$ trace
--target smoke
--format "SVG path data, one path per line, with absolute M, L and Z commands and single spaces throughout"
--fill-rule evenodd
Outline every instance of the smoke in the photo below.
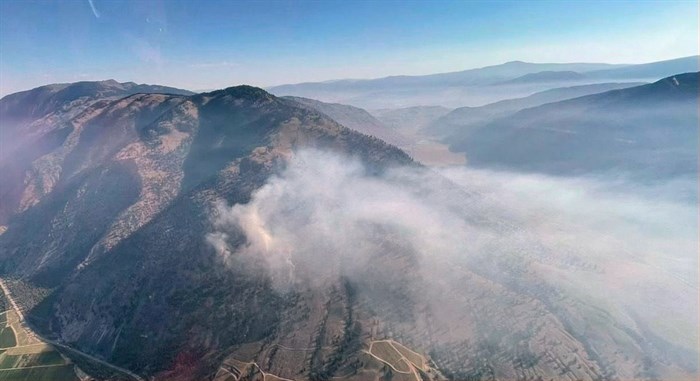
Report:
M 333 280 L 339 275 L 352 276 L 360 270 L 388 244 L 387 237 L 403 245 L 420 260 L 426 252 L 441 251 L 455 253 L 468 247 L 467 240 L 473 243 L 489 234 L 484 231 L 476 235 L 456 210 L 450 210 L 456 200 L 447 199 L 429 187 L 413 187 L 424 175 L 420 171 L 396 170 L 381 177 L 369 176 L 359 162 L 318 151 L 304 151 L 297 154 L 283 173 L 270 179 L 267 184 L 254 193 L 251 203 L 229 207 L 219 203 L 215 225 L 218 231 L 208 236 L 208 240 L 227 263 L 257 258 L 264 262 L 278 288 L 283 289 L 302 282 L 320 285 Z M 245 244 L 236 249 L 230 247 L 231 236 L 239 233 L 245 237 Z
M 466 286 L 457 282 L 457 272 L 467 268 L 504 284 L 513 281 L 509 272 L 498 264 L 512 263 L 522 267 L 536 279 L 605 310 L 616 319 L 630 325 L 643 324 L 665 340 L 694 351 L 697 345 L 698 256 L 697 201 L 678 196 L 696 188 L 692 180 L 679 180 L 674 183 L 640 185 L 619 179 L 565 178 L 457 168 L 438 170 L 419 168 L 394 168 L 379 176 L 369 174 L 360 162 L 331 153 L 308 150 L 296 153 L 285 168 L 254 193 L 249 203 L 230 206 L 219 202 L 213 219 L 216 230 L 206 237 L 224 262 L 233 267 L 257 266 L 266 270 L 280 293 L 296 287 L 323 287 L 344 276 L 360 286 L 379 281 L 370 274 L 385 274 L 391 283 L 401 278 L 402 289 L 415 290 L 412 279 L 442 296 Z M 383 272 L 376 268 L 394 266 Z

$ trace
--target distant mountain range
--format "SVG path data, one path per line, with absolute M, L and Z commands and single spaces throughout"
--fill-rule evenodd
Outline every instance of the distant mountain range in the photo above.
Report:
M 500 85 L 509 84 L 524 84 L 546 82 L 555 82 L 578 81 L 586 80 L 586 75 L 573 71 L 542 71 L 540 72 L 528 74 L 512 79 L 499 83 Z
M 632 65 L 591 64 L 581 63 L 531 63 L 514 61 L 503 64 L 456 72 L 417 76 L 396 76 L 374 79 L 338 80 L 325 82 L 305 83 L 275 86 L 268 89 L 273 94 L 305 97 L 330 102 L 347 104 L 368 109 L 399 108 L 418 106 L 441 106 L 451 108 L 467 106 L 476 106 L 511 98 L 522 97 L 554 87 L 571 86 L 573 77 L 580 84 L 589 84 L 601 82 L 642 81 L 654 81 L 674 74 L 698 71 L 698 56 L 693 56 L 651 63 Z M 487 85 L 502 84 L 496 88 L 482 89 Z
M 451 142 L 451 149 L 466 153 L 469 165 L 497 167 L 569 175 L 594 172 L 609 172 L 621 175 L 628 174 L 647 179 L 697 174 L 698 150 L 698 72 L 675 75 L 650 84 L 604 92 L 525 109 L 504 117 L 491 119 L 462 128 L 447 129 L 445 140 Z M 459 120 L 464 120 L 464 116 L 452 115 Z
M 533 63 L 518 61 L 513 61 L 502 64 L 455 72 L 415 76 L 393 76 L 375 79 L 354 79 L 336 80 L 324 82 L 314 82 L 276 86 L 269 89 L 274 92 L 294 91 L 304 89 L 356 89 L 389 86 L 413 86 L 417 85 L 429 87 L 439 85 L 457 86 L 490 84 L 523 76 L 529 74 L 547 71 L 562 72 L 560 71 L 581 72 L 623 67 L 628 65 L 617 65 L 598 63 Z
M 424 132 L 429 135 L 454 137 L 455 135 L 497 118 L 525 109 L 545 104 L 613 90 L 642 85 L 644 83 L 632 82 L 606 83 L 555 88 L 536 93 L 526 97 L 504 100 L 478 107 L 463 107 L 457 108 L 434 120 L 424 128 Z
M 641 80 L 658 79 L 676 74 L 690 72 L 697 72 L 700 68 L 699 55 L 680 58 L 663 61 L 613 68 L 603 69 L 587 72 L 586 75 L 591 77 L 605 79 L 624 79 Z

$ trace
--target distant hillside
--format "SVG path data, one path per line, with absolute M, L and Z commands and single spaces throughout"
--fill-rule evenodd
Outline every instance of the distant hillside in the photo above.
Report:
M 651 82 L 678 73 L 698 71 L 698 57 L 686 57 L 676 59 L 644 64 L 624 65 L 614 65 L 598 63 L 531 63 L 519 61 L 513 61 L 502 64 L 455 72 L 413 76 L 395 76 L 372 79 L 344 79 L 322 82 L 314 82 L 274 86 L 267 89 L 272 93 L 279 96 L 295 96 L 315 99 L 325 102 L 347 104 L 369 110 L 421 106 L 440 106 L 449 108 L 476 107 L 503 100 L 523 97 L 554 88 L 569 86 L 574 82 L 581 85 L 588 84 L 635 81 L 640 82 Z
M 482 87 L 520 77 L 524 75 L 546 71 L 571 71 L 580 72 L 619 67 L 621 65 L 590 63 L 530 63 L 519 61 L 513 61 L 503 64 L 456 72 L 417 76 L 396 76 L 374 79 L 348 79 L 323 82 L 292 84 L 270 87 L 268 91 L 279 96 L 286 95 L 304 97 L 329 102 L 348 104 L 367 109 L 400 108 L 419 106 L 459 107 L 471 104 L 483 104 L 514 97 L 528 95 L 543 88 L 539 88 L 533 91 L 529 89 L 517 89 L 504 85 L 497 89 L 491 88 L 486 92 Z
M 451 149 L 466 153 L 469 164 L 476 166 L 501 167 L 558 174 L 571 174 L 612 171 L 619 173 L 630 173 L 638 177 L 651 178 L 693 174 L 697 173 L 698 148 L 698 73 L 687 73 L 672 76 L 651 84 L 601 93 L 526 109 L 486 124 L 454 138 Z
M 695 72 L 700 70 L 700 56 L 689 56 L 675 59 L 623 67 L 606 69 L 590 71 L 584 74 L 592 78 L 611 79 L 649 79 L 656 80 L 679 73 Z
M 637 82 L 627 83 L 605 83 L 557 88 L 536 93 L 527 97 L 504 100 L 479 107 L 462 107 L 454 110 L 431 123 L 424 131 L 428 134 L 443 137 L 447 140 L 460 139 L 460 135 L 467 133 L 474 127 L 523 109 L 582 96 L 618 89 L 637 86 L 644 84 Z
M 37 118 L 75 105 L 71 104 L 83 98 L 96 99 L 101 99 L 113 97 L 120 97 L 140 93 L 153 93 L 183 95 L 191 95 L 195 93 L 186 90 L 157 85 L 137 84 L 133 82 L 120 83 L 114 80 L 92 82 L 81 82 L 49 85 L 8 95 L 0 99 L 0 120 L 3 124 L 14 123 L 31 118 Z
M 404 146 L 409 143 L 406 137 L 395 131 L 388 128 L 364 109 L 336 103 L 327 103 L 307 98 L 287 96 L 282 98 L 292 100 L 328 116 L 342 125 L 367 135 L 373 136 L 383 140 L 391 144 L 399 146 Z
M 313 82 L 275 86 L 268 89 L 272 92 L 282 94 L 288 92 L 303 91 L 307 89 L 313 89 L 317 90 L 330 89 L 338 90 L 345 89 L 366 89 L 378 87 L 416 85 L 424 86 L 449 85 L 465 85 L 488 84 L 515 78 L 529 74 L 547 71 L 588 71 L 614 68 L 622 65 L 615 65 L 600 63 L 533 63 L 518 61 L 512 61 L 502 64 L 461 71 L 417 76 L 395 76 L 373 79 L 346 79 L 323 82 Z
M 544 71 L 540 72 L 528 74 L 509 80 L 499 83 L 500 85 L 509 84 L 525 84 L 547 82 L 574 81 L 578 81 L 585 80 L 587 77 L 583 74 L 573 71 Z
M 440 166 L 447 165 L 460 165 L 464 163 L 464 157 L 450 152 L 446 145 L 432 139 L 428 139 L 420 133 L 420 128 L 433 120 L 438 116 L 432 116 L 437 113 L 441 115 L 448 110 L 440 107 L 421 107 L 393 110 L 383 110 L 388 114 L 387 122 L 396 124 L 387 125 L 373 116 L 366 110 L 352 106 L 334 103 L 327 103 L 306 98 L 294 97 L 283 97 L 327 116 L 345 126 L 361 133 L 381 139 L 400 148 L 409 154 L 414 159 L 423 164 Z

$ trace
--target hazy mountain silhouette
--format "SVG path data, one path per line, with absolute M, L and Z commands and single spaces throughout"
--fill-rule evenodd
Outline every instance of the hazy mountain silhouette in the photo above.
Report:
M 599 93 L 611 90 L 637 86 L 644 83 L 630 82 L 628 83 L 604 83 L 556 88 L 536 93 L 526 97 L 505 100 L 478 107 L 462 107 L 455 109 L 431 122 L 424 130 L 427 134 L 443 137 L 455 138 L 478 125 L 483 124 L 523 109 L 582 96 Z
M 591 78 L 613 79 L 633 79 L 637 80 L 642 79 L 646 80 L 653 79 L 651 80 L 667 77 L 678 73 L 695 72 L 700 68 L 699 55 L 643 64 L 633 65 L 618 68 L 604 69 L 591 71 L 585 74 Z
M 501 119 L 455 133 L 449 138 L 453 140 L 452 149 L 466 153 L 470 164 L 478 166 L 499 166 L 524 170 L 561 174 L 571 174 L 600 171 L 630 172 L 643 177 L 655 178 L 697 173 L 698 73 L 687 73 L 672 76 L 651 84 L 601 93 L 526 109 Z
M 540 72 L 528 74 L 512 79 L 499 83 L 500 84 L 523 84 L 547 82 L 557 82 L 580 81 L 587 79 L 586 75 L 573 71 L 544 71 Z

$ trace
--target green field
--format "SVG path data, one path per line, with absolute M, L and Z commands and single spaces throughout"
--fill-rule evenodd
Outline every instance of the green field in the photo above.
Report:
M 30 367 L 52 365 L 65 365 L 65 361 L 58 352 L 54 351 L 40 353 L 16 355 L 0 354 L 0 369 L 4 369 L 24 367 Z
M 0 370 L 0 380 L 7 381 L 80 381 L 73 369 L 73 364 L 69 365 L 53 366 L 47 367 L 22 369 Z
M 15 335 L 13 330 L 9 327 L 3 327 L 0 331 L 0 348 L 6 348 L 15 346 L 17 342 L 16 341 Z
M 32 339 L 19 322 L 15 310 L 4 311 L 0 316 L 0 353 L 0 380 L 5 381 L 79 381 L 74 369 L 74 364 L 66 360 L 51 346 L 35 339 Z M 0 291 L 0 297 L 4 301 L 5 296 Z M 6 325 L 10 319 L 12 327 Z M 9 308 L 9 303 L 2 304 Z
M 1 289 L 0 292 L 0 312 L 4 311 L 10 308 L 10 306 L 7 300 L 7 299 Z

